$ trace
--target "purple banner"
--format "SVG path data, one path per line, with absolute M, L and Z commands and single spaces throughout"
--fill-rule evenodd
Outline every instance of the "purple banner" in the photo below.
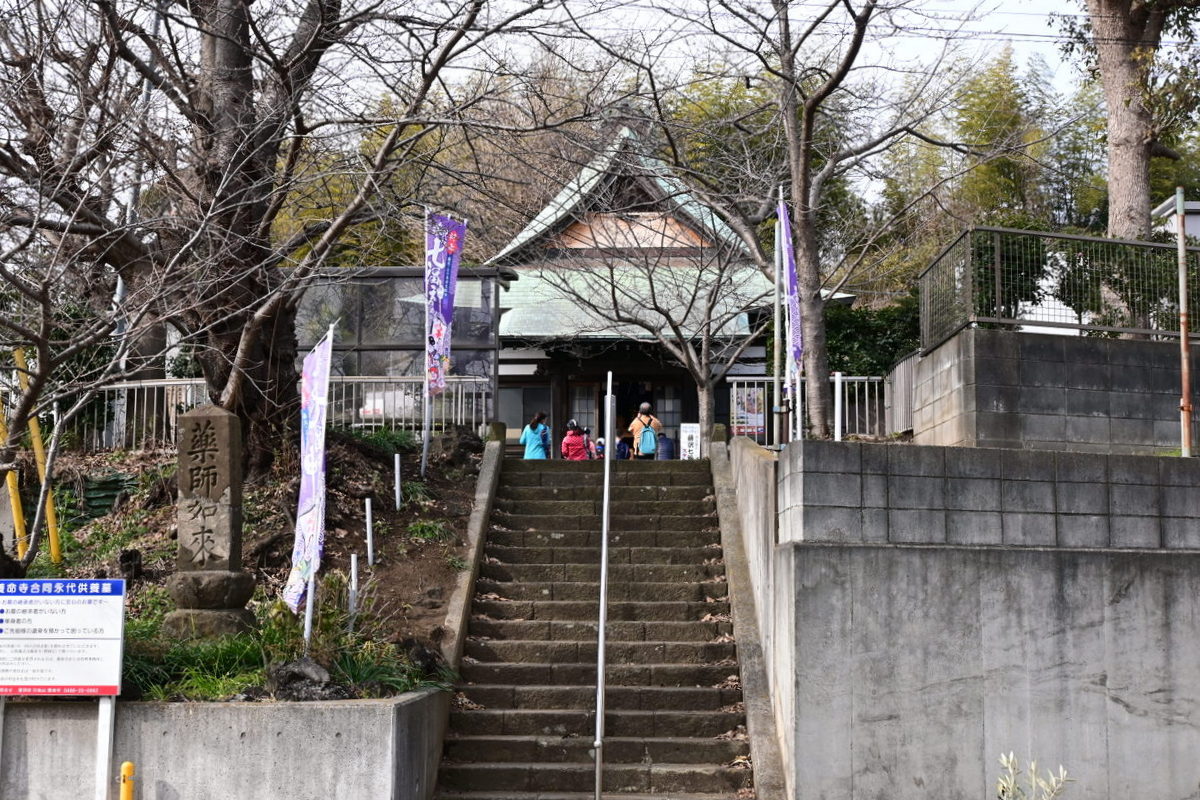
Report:
M 443 215 L 428 214 L 426 228 L 425 294 L 428 312 L 427 323 L 426 364 L 429 396 L 435 396 L 444 390 L 450 366 L 451 333 L 458 268 L 466 232 L 466 222 L 459 222 Z
M 782 253 L 782 266 L 785 278 L 789 328 L 789 341 L 791 356 L 795 364 L 796 374 L 802 372 L 803 341 L 802 320 L 799 299 L 798 284 L 790 218 L 786 202 L 781 198 L 778 204 L 778 217 L 780 234 L 778 244 Z
M 283 599 L 292 610 L 297 613 L 304 602 L 309 580 L 320 569 L 325 523 L 325 435 L 333 328 L 304 359 L 301 380 L 301 476 L 291 570 L 283 592 Z

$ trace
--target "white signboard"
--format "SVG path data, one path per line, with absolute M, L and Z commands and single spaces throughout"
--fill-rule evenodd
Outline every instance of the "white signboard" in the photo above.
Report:
M 119 694 L 122 660 L 125 582 L 121 580 L 24 579 L 20 580 L 0 580 L 0 696 L 19 695 L 62 696 L 68 695 L 113 696 Z
M 680 428 L 680 459 L 696 459 L 700 458 L 700 423 L 681 423 Z

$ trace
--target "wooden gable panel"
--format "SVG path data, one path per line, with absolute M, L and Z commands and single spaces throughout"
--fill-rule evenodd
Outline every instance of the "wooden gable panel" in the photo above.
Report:
M 642 248 L 647 249 L 689 247 L 693 248 L 712 247 L 711 243 L 671 215 L 660 212 L 616 213 L 588 213 L 578 220 L 574 221 L 561 233 L 547 240 L 546 247 L 551 249 Z

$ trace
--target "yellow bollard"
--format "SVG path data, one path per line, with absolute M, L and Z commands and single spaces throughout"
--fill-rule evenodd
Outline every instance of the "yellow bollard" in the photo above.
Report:
M 134 800 L 134 763 L 127 761 L 122 763 L 121 767 L 119 800 Z
M 28 545 L 23 508 L 20 497 L 17 473 L 11 469 L 7 474 L 6 481 L 16 540 L 18 558 L 24 558 Z M 9 436 L 2 411 L 0 411 L 0 441 L 6 441 Z
M 56 564 L 61 563 L 61 553 L 56 511 L 52 492 L 48 492 L 45 509 L 51 561 Z M 40 480 L 46 482 L 46 456 L 39 422 L 36 415 L 31 415 L 28 421 L 28 426 Z M 27 392 L 29 387 L 28 366 L 22 348 L 17 348 L 12 352 L 17 369 L 18 382 L 22 391 Z

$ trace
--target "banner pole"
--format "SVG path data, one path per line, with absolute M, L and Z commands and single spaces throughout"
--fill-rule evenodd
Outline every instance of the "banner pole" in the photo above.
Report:
M 424 344 L 423 371 L 423 392 L 422 409 L 423 413 L 422 436 L 422 450 L 420 466 L 420 475 L 423 480 L 426 476 L 432 423 L 429 373 L 431 352 L 430 347 L 430 306 L 429 255 L 426 251 L 426 258 L 423 295 L 424 301 Z M 430 235 L 431 223 L 429 208 L 425 208 L 425 230 L 427 243 Z
M 304 629 L 304 645 L 305 655 L 309 652 L 312 630 L 314 605 L 315 585 L 315 571 L 310 573 L 308 580 L 306 591 L 305 616 Z
M 775 228 L 774 264 L 775 270 L 773 341 L 773 443 L 778 449 L 783 443 L 782 423 L 783 419 L 783 400 L 781 391 L 782 339 L 782 304 L 781 297 L 782 275 L 781 221 L 777 217 Z M 782 197 L 782 186 L 780 192 Z

